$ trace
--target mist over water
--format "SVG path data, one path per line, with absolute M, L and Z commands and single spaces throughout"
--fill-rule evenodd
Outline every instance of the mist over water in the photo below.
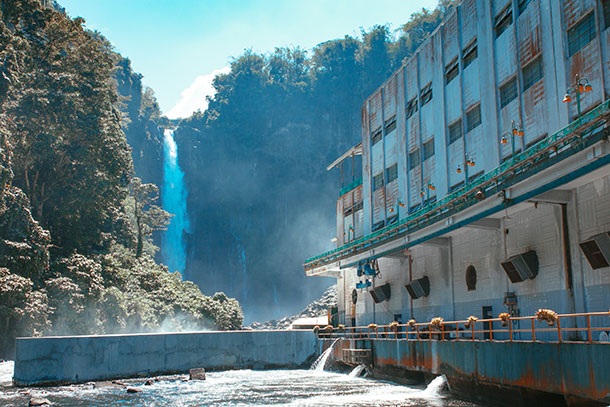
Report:
M 161 253 L 163 258 L 163 261 L 168 267 L 171 272 L 178 271 L 184 275 L 186 263 L 186 243 L 184 237 L 184 233 L 189 231 L 190 225 L 187 210 L 187 190 L 184 181 L 184 173 L 179 166 L 177 145 L 174 139 L 174 130 L 165 128 L 163 140 L 163 185 L 161 189 L 162 195 L 162 205 L 164 209 L 174 215 L 168 228 L 162 235 Z

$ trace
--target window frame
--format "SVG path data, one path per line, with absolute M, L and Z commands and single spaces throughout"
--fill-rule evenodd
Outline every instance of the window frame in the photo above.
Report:
M 409 171 L 412 170 L 417 167 L 420 166 L 421 161 L 421 157 L 419 147 L 418 149 L 412 151 L 412 152 L 408 153 L 408 165 Z M 416 159 L 412 158 L 416 156 Z
M 420 99 L 421 103 L 420 104 L 422 108 L 430 101 L 431 101 L 433 97 L 432 86 L 432 82 L 431 82 L 423 88 L 420 92 Z
M 513 23 L 512 2 L 510 2 L 508 6 L 498 13 L 494 19 L 494 26 L 493 30 L 496 38 L 500 37 Z
M 570 58 L 581 50 L 597 37 L 594 9 L 593 9 L 568 29 L 566 31 L 566 41 L 568 56 Z M 583 37 L 584 31 L 580 31 L 586 24 L 589 29 L 588 33 L 590 38 L 584 42 L 580 39 Z M 576 33 L 576 37 L 571 37 L 575 31 Z M 577 43 L 574 39 L 578 39 Z M 592 27 L 592 33 L 590 30 Z
M 470 132 L 471 131 L 482 124 L 481 114 L 480 103 L 478 103 L 467 111 L 466 111 L 465 115 L 466 119 L 466 133 Z M 474 124 L 471 122 L 472 116 L 475 112 L 479 112 L 474 116 L 478 118 L 478 121 L 475 121 Z
M 461 118 L 451 123 L 448 127 L 447 133 L 448 139 L 448 144 L 450 145 L 462 138 L 464 134 L 463 129 L 463 125 L 462 120 Z M 456 133 L 452 130 L 457 129 L 459 130 L 459 135 L 455 136 Z
M 384 187 L 384 173 L 383 171 L 373 176 L 372 188 L 373 192 L 374 192 Z
M 434 138 L 431 138 L 431 139 L 423 143 L 423 160 L 424 162 L 434 156 L 435 152 L 434 143 Z
M 394 164 L 387 168 L 386 169 L 386 183 L 388 184 L 393 181 L 399 178 L 398 177 L 397 163 L 394 163 Z
M 418 100 L 417 96 L 407 103 L 406 112 L 406 119 L 408 119 L 414 115 L 418 110 Z
M 383 133 L 381 128 L 374 132 L 373 133 L 371 136 L 371 145 L 373 146 L 379 142 L 383 137 Z
M 518 97 L 519 94 L 517 77 L 514 76 L 508 80 L 502 85 L 499 87 L 500 105 L 500 109 L 505 107 Z M 513 87 L 514 84 L 514 91 L 512 95 L 507 101 L 505 96 L 508 91 L 509 87 Z
M 468 66 L 478 58 L 478 49 L 477 40 L 476 38 L 462 51 L 463 69 L 464 69 Z
M 539 81 L 544 78 L 544 75 L 542 59 L 542 55 L 539 55 L 532 60 L 522 69 L 523 85 L 523 92 L 524 92 Z M 538 75 L 532 75 L 531 68 L 538 66 Z
M 397 130 L 396 129 L 397 124 L 396 120 L 396 116 L 394 115 L 391 119 L 387 121 L 384 129 L 385 131 L 386 136 L 387 135 L 393 131 Z
M 518 16 L 522 15 L 525 12 L 529 5 L 532 1 L 530 0 L 519 0 L 518 3 Z
M 456 56 L 456 58 L 448 64 L 445 68 L 445 84 L 447 85 L 454 79 L 458 77 L 460 71 L 459 68 L 459 60 Z

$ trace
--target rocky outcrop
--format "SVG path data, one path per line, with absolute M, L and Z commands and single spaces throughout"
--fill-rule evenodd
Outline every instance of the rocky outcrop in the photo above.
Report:
M 250 325 L 250 328 L 258 330 L 289 329 L 292 322 L 300 318 L 310 318 L 328 315 L 327 314 L 329 307 L 337 306 L 337 286 L 333 285 L 326 290 L 319 299 L 311 303 L 304 309 L 299 314 L 283 318 L 279 320 L 272 320 L 264 322 L 255 322 Z

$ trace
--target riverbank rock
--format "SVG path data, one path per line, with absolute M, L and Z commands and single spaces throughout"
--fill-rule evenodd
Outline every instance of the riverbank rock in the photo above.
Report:
M 42 398 L 32 397 L 29 401 L 28 407 L 29 406 L 31 407 L 36 406 L 47 406 L 54 405 L 48 399 Z
M 192 380 L 205 380 L 206 376 L 205 369 L 201 368 L 195 368 L 189 370 L 189 379 Z
M 140 393 L 143 391 L 137 388 L 131 387 L 127 387 L 127 393 L 131 393 L 131 394 L 136 393 Z
M 285 317 L 279 320 L 273 320 L 265 322 L 253 322 L 249 328 L 256 330 L 272 330 L 276 329 L 283 330 L 289 329 L 292 323 L 296 320 L 302 318 L 313 318 L 322 316 L 326 316 L 330 307 L 337 306 L 337 285 L 332 285 L 325 291 L 319 299 L 310 304 L 298 314 L 289 317 Z

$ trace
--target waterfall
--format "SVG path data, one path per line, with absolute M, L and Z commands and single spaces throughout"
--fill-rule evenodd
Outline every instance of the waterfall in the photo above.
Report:
M 340 338 L 337 338 L 331 345 L 330 347 L 323 352 L 313 364 L 312 363 L 311 370 L 315 371 L 320 372 L 324 371 L 324 368 L 329 357 L 336 342 L 340 340 Z
M 162 204 L 164 209 L 174 215 L 168 228 L 163 234 L 162 238 L 161 251 L 163 261 L 168 267 L 171 272 L 178 271 L 184 275 L 186 260 L 186 250 L 184 238 L 184 233 L 189 231 L 189 222 L 186 205 L 187 193 L 186 187 L 184 183 L 184 174 L 179 165 L 178 158 L 178 151 L 176 143 L 174 139 L 174 129 L 165 129 L 163 140 L 163 167 L 164 171 L 162 193 Z

